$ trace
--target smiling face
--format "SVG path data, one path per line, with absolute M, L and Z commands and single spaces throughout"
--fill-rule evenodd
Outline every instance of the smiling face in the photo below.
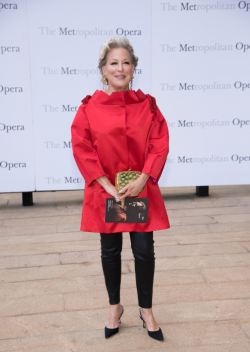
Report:
M 132 77 L 134 70 L 134 66 L 131 62 L 130 54 L 126 49 L 122 48 L 115 48 L 117 49 L 112 49 L 108 52 L 107 57 L 107 61 L 106 65 L 102 66 L 103 73 L 105 73 L 108 80 L 109 87 L 108 90 L 108 95 L 115 91 L 123 91 L 129 89 L 129 83 Z

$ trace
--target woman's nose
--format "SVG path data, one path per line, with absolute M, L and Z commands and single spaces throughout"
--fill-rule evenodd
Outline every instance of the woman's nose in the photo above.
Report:
M 123 70 L 123 66 L 122 63 L 119 63 L 118 66 L 118 71 L 122 71 Z

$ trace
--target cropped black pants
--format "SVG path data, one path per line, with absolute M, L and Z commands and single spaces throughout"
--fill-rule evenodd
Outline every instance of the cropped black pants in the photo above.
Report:
M 151 232 L 130 232 L 131 246 L 134 258 L 136 282 L 139 306 L 143 308 L 152 308 L 153 285 L 155 266 L 153 231 Z M 122 232 L 117 233 L 101 233 L 101 257 L 104 276 L 109 298 L 109 303 L 112 305 L 118 304 L 120 300 L 121 270 Z

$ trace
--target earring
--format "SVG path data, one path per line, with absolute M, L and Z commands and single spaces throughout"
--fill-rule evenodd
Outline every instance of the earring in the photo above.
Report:
M 134 76 L 133 74 L 130 82 L 130 90 L 132 90 L 132 87 Z
M 108 90 L 107 86 L 106 88 L 104 87 L 108 85 L 108 81 L 105 72 L 102 77 L 104 78 L 102 79 L 103 85 L 103 91 L 105 92 L 109 91 Z

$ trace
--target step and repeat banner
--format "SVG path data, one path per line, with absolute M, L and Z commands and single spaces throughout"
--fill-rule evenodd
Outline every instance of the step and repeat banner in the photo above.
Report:
M 236 184 L 248 184 L 250 177 L 250 119 L 249 112 L 250 82 L 250 2 L 240 1 L 228 1 L 164 2 L 156 0 L 127 0 L 125 4 L 116 0 L 99 1 L 73 0 L 47 0 L 41 1 L 20 0 L 13 2 L 5 1 L 0 4 L 0 156 L 0 192 L 14 192 L 83 189 L 85 184 L 72 155 L 70 127 L 82 99 L 97 89 L 102 89 L 101 75 L 97 68 L 100 45 L 112 36 L 126 36 L 131 42 L 140 61 L 135 72 L 134 89 L 139 89 L 156 97 L 157 104 L 167 120 L 170 134 L 170 152 L 159 186 L 190 186 Z
M 179 2 L 175 1 L 165 2 L 160 1 L 152 1 L 152 94 L 157 97 L 158 104 L 168 123 L 170 135 L 170 151 L 166 167 L 162 176 L 162 185 L 183 186 L 246 184 L 250 183 L 250 115 L 249 111 L 250 93 L 250 2 L 240 1 L 213 1 Z
M 28 40 L 28 34 L 26 8 L 26 2 L 22 1 L 15 4 L 5 3 L 0 3 L 0 192 L 9 192 L 30 191 L 35 189 L 34 149 L 33 146 L 33 129 L 32 125 L 31 102 L 30 71 Z

